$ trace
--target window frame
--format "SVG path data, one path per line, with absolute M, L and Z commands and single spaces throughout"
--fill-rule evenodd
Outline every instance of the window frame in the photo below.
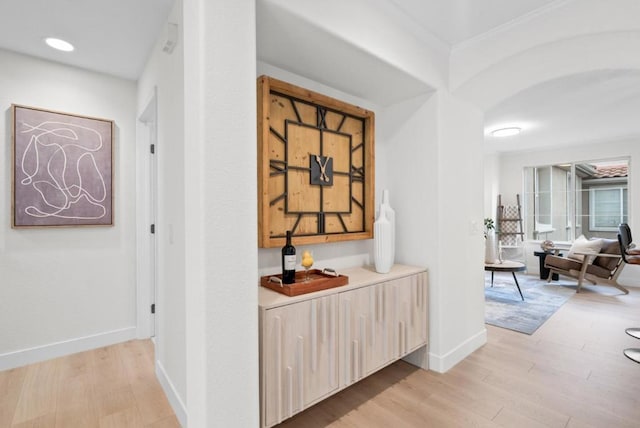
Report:
M 631 158 L 624 156 L 606 159 L 596 159 L 584 161 L 560 162 L 551 164 L 527 165 L 523 167 L 522 178 L 523 210 L 524 230 L 528 240 L 536 242 L 549 239 L 559 242 L 571 242 L 579 235 L 609 238 L 618 231 L 612 227 L 596 226 L 592 214 L 595 210 L 593 206 L 594 200 L 591 191 L 594 185 L 602 189 L 606 187 L 620 189 L 626 197 L 622 196 L 618 198 L 621 204 L 619 210 L 621 222 L 627 222 L 631 215 L 631 207 L 630 200 L 634 197 L 628 192 L 631 185 Z M 566 170 L 566 196 L 564 201 L 556 200 L 552 197 L 552 204 L 564 207 L 566 212 L 558 213 L 560 217 L 556 216 L 552 206 L 552 216 L 559 217 L 552 220 L 552 230 L 539 232 L 536 227 L 536 222 L 540 216 L 539 207 L 539 194 L 538 171 L 548 167 Z M 596 177 L 591 173 L 594 168 L 610 165 L 614 166 L 620 164 L 626 165 L 628 173 L 624 176 L 612 176 Z M 566 219 L 566 225 L 560 225 L 558 218 Z
M 595 196 L 598 191 L 603 191 L 618 190 L 618 204 L 619 212 L 618 210 L 619 218 L 617 224 L 623 223 L 625 218 L 624 205 L 624 191 L 627 190 L 627 198 L 628 196 L 628 185 L 612 186 L 614 185 L 609 185 L 605 186 L 593 186 L 589 188 L 589 231 L 600 232 L 618 232 L 618 225 L 609 227 L 596 225 L 597 216 L 596 215 L 596 198 Z

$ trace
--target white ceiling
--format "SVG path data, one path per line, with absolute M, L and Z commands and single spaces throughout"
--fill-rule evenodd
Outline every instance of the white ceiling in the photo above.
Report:
M 390 0 L 408 16 L 448 45 L 455 45 L 518 19 L 526 15 L 558 1 L 559 0 Z
M 485 145 L 487 150 L 500 152 L 573 145 L 583 143 L 609 142 L 640 135 L 640 121 L 637 116 L 640 111 L 640 72 L 635 70 L 606 70 L 575 75 L 546 82 L 516 94 L 485 113 L 485 123 L 487 131 L 511 125 L 524 127 L 521 134 L 513 137 L 496 138 L 486 134 Z
M 162 29 L 174 0 L 0 0 L 0 47 L 9 50 L 129 79 L 137 79 L 142 71 L 148 55 Z M 43 43 L 44 37 L 54 37 L 63 39 L 75 45 L 76 50 L 71 53 L 54 51 Z
M 264 2 L 257 2 L 257 42 L 258 60 L 305 77 L 346 93 L 368 100 L 379 106 L 390 105 L 434 90 L 423 82 L 403 72 L 399 72 L 397 68 L 358 48 L 327 32 L 323 29 L 297 17 L 289 11 Z M 393 82 L 393 85 L 381 85 L 380 82 Z M 357 63 L 357 69 L 352 65 Z
M 154 42 L 164 29 L 164 24 L 174 0 L 0 0 L 0 47 L 10 50 L 134 80 L 139 77 Z M 604 72 L 546 83 L 517 94 L 486 113 L 487 127 L 514 121 L 523 121 L 536 125 L 517 137 L 517 147 L 512 137 L 504 140 L 486 138 L 488 150 L 511 151 L 535 147 L 605 139 L 613 136 L 640 135 L 640 122 L 631 116 L 640 109 L 640 76 L 632 72 Z M 566 0 L 387 0 L 403 11 L 409 19 L 448 45 L 453 46 L 503 26 L 513 24 L 525 16 Z M 77 46 L 74 53 L 61 53 L 46 47 L 42 41 L 45 36 L 54 36 L 66 39 Z M 397 93 L 416 90 L 410 78 L 396 89 Z M 258 27 L 268 27 L 268 16 L 258 7 Z

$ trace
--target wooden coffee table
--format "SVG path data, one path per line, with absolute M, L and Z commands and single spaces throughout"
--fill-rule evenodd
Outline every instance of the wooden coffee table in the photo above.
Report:
M 503 259 L 502 263 L 495 263 L 491 264 L 485 263 L 484 271 L 491 271 L 491 287 L 493 287 L 494 272 L 511 272 L 517 288 L 520 295 L 524 302 L 524 298 L 515 274 L 515 272 L 518 272 L 526 270 L 526 266 L 522 263 L 514 261 L 504 260 Z

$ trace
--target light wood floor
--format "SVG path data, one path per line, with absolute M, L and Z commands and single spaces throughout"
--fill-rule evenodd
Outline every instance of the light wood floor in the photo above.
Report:
M 612 287 L 588 287 L 582 293 L 575 295 L 532 336 L 488 326 L 488 343 L 444 375 L 423 371 L 402 362 L 398 362 L 281 424 L 280 428 L 310 428 L 333 427 L 365 428 L 386 427 L 514 427 L 611 428 L 640 427 L 640 365 L 627 360 L 621 353 L 625 347 L 640 346 L 640 342 L 626 335 L 624 329 L 630 326 L 640 326 L 640 289 L 631 289 L 629 296 L 620 295 Z M 155 427 L 179 427 L 178 423 L 153 373 L 153 346 L 150 341 L 133 341 L 0 373 L 0 427 Z
M 445 374 L 423 371 L 403 362 L 398 362 L 281 424 L 278 428 L 365 427 L 425 427 L 518 427 L 599 428 L 640 427 L 640 365 L 629 360 L 621 353 L 625 347 L 640 347 L 640 341 L 625 335 L 624 328 L 632 326 L 640 327 L 640 289 L 632 289 L 629 295 L 620 295 L 613 287 L 587 287 L 585 291 L 575 295 L 537 331 L 531 336 L 487 325 L 488 343 Z
M 180 426 L 155 376 L 153 360 L 153 345 L 150 340 L 142 341 L 136 340 L 23 367 L 0 372 L 0 428 L 71 428 L 112 427 L 116 428 L 139 427 L 168 428 Z

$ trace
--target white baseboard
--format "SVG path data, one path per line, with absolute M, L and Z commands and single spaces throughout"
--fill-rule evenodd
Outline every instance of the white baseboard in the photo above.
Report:
M 431 353 L 429 353 L 429 369 L 430 369 L 439 373 L 444 373 L 453 367 L 477 349 L 487 343 L 487 331 L 485 327 L 481 331 L 471 337 L 449 352 L 442 356 Z
M 156 360 L 156 375 L 167 397 L 169 402 L 172 407 L 177 418 L 182 427 L 187 427 L 187 412 L 186 407 L 176 390 L 173 384 L 167 374 L 162 364 L 159 360 Z
M 136 338 L 136 326 L 126 328 L 68 340 L 3 354 L 0 354 L 0 371 L 6 370 L 72 354 L 115 344 L 127 341 Z

